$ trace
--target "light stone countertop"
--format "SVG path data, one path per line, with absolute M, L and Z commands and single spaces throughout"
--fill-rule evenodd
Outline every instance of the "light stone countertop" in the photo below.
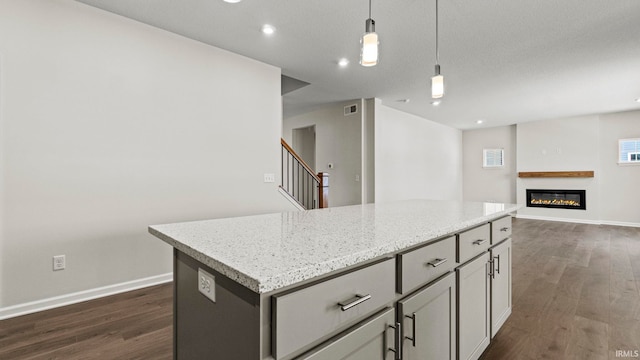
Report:
M 305 211 L 300 211 L 149 226 L 149 232 L 172 246 L 257 293 L 264 293 L 284 287 L 408 248 L 506 215 L 517 210 L 519 205 L 509 204 L 423 200 L 404 201 L 340 207 Z

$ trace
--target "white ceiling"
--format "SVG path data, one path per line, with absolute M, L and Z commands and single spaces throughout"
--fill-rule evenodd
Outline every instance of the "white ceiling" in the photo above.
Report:
M 386 105 L 461 129 L 477 128 L 476 120 L 483 119 L 487 127 L 542 119 L 640 109 L 640 103 L 633 100 L 640 97 L 640 0 L 440 0 L 440 62 L 445 79 L 446 93 L 442 105 L 435 107 L 430 104 L 430 78 L 433 74 L 435 61 L 435 0 L 372 0 L 372 14 L 380 40 L 380 62 L 376 67 L 366 68 L 359 66 L 359 38 L 364 32 L 368 9 L 368 0 L 245 0 L 234 5 L 219 0 L 77 0 L 82 2 L 191 38 L 280 67 L 283 74 L 312 84 L 284 96 L 285 117 L 305 112 L 324 104 L 351 99 L 377 97 Z M 276 34 L 268 38 L 259 29 L 266 23 L 276 26 Z M 337 60 L 344 57 L 351 61 L 347 68 L 338 67 Z M 397 100 L 410 98 L 408 104 Z

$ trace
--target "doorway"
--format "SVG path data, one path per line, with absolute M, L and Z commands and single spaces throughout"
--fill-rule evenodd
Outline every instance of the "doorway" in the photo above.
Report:
M 317 171 L 316 166 L 316 138 L 315 125 L 291 130 L 292 131 L 292 147 L 295 151 L 313 171 Z

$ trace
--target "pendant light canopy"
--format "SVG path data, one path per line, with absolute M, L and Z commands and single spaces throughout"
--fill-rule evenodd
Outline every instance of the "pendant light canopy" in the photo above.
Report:
M 375 32 L 375 21 L 371 17 L 371 0 L 369 0 L 369 17 L 366 21 L 365 26 L 365 33 L 361 39 L 361 52 L 360 65 L 369 67 L 377 65 L 378 59 L 378 36 Z
M 438 28 L 438 0 L 435 0 L 436 4 L 436 39 L 436 56 L 435 75 L 431 79 L 432 99 L 441 99 L 444 95 L 444 77 L 440 74 L 439 55 Z

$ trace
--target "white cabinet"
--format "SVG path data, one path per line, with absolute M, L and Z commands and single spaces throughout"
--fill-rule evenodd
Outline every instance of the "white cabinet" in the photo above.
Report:
M 308 353 L 295 359 L 300 360 L 393 360 L 396 356 L 395 339 L 398 337 L 396 332 L 397 326 L 394 322 L 395 314 L 394 309 L 390 308 L 371 318 L 353 330 L 335 339 L 330 341 Z
M 491 264 L 492 269 L 491 274 L 491 337 L 493 338 L 497 332 L 511 314 L 512 306 L 512 291 L 511 272 L 512 260 L 511 251 L 512 247 L 510 238 L 491 248 L 490 252 L 492 261 Z
M 276 359 L 289 359 L 309 345 L 323 338 L 344 330 L 366 317 L 373 312 L 393 302 L 395 298 L 395 259 L 391 258 L 373 264 L 320 282 L 282 292 L 272 296 L 272 349 Z
M 403 326 L 403 360 L 456 360 L 456 297 L 455 274 L 452 272 L 421 290 L 410 296 L 398 302 L 398 316 Z
M 477 360 L 490 343 L 490 313 L 489 252 L 484 252 L 483 254 L 456 269 L 458 290 L 458 359 L 465 360 Z

